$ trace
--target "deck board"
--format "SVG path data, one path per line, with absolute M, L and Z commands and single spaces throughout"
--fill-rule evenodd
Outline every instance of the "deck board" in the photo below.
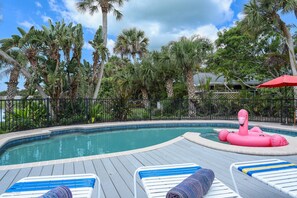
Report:
M 22 168 L 24 169 L 20 169 L 19 173 L 17 174 L 12 183 L 14 183 L 25 177 L 29 177 L 28 176 L 30 173 L 32 168 Z
M 14 169 L 9 171 L 8 171 L 6 175 L 5 173 L 5 176 L 0 180 L 5 182 L 3 182 L 3 185 L 1 182 L 0 187 L 0 192 L 3 192 L 9 188 L 13 183 L 12 183 L 14 179 L 20 171 L 20 169 Z
M 53 165 L 46 165 L 48 166 L 43 166 L 41 173 L 42 176 L 52 175 L 53 167 Z
M 229 172 L 229 167 L 232 162 L 241 161 L 270 158 L 277 158 L 286 160 L 297 164 L 297 156 L 284 156 L 276 157 L 249 155 L 238 154 L 216 150 L 201 146 L 186 140 L 182 140 L 173 144 L 154 150 L 145 152 L 122 156 L 83 161 L 77 161 L 69 163 L 41 166 L 30 168 L 13 169 L 6 171 L 0 171 L 0 193 L 2 193 L 12 184 L 24 177 L 29 176 L 50 175 L 69 174 L 92 173 L 97 174 L 101 181 L 101 197 L 106 198 L 114 198 L 123 197 L 128 198 L 133 197 L 133 175 L 135 170 L 140 166 L 147 165 L 168 164 L 193 162 L 198 164 L 205 168 L 210 168 L 214 171 L 217 178 L 233 189 L 232 181 Z M 239 189 L 243 197 L 251 197 L 255 198 L 270 197 L 277 197 L 286 198 L 288 196 L 248 176 L 235 172 L 235 176 L 237 180 L 242 180 L 238 184 Z M 138 190 L 137 190 L 139 197 L 146 197 L 143 189 L 138 178 L 137 182 Z M 96 191 L 93 197 L 97 197 Z
M 117 191 L 117 190 L 113 184 L 113 183 L 108 173 L 105 169 L 101 160 L 97 159 L 98 160 L 93 160 L 94 166 L 96 170 L 98 176 L 102 182 L 101 186 L 104 193 L 105 197 L 112 197 L 116 198 L 120 197 Z
M 126 169 L 131 176 L 132 180 L 134 175 L 135 170 L 140 166 L 137 166 L 130 161 L 124 156 L 120 156 L 116 158 L 122 163 L 122 164 Z M 137 177 L 137 188 L 138 196 L 141 197 L 145 197 L 145 195 L 146 195 L 144 190 L 141 184 L 140 185 L 140 181 Z M 134 188 L 133 179 L 132 182 L 130 185 L 133 185 L 133 189 Z
M 4 170 L 1 170 L 0 173 L 0 180 L 2 180 L 2 179 L 8 171 Z
M 90 173 L 98 175 L 96 171 L 94 166 L 93 161 L 89 160 L 87 161 L 83 161 L 83 162 L 85 169 L 86 173 Z M 97 194 L 98 190 L 97 189 L 98 187 L 97 182 L 95 188 L 97 190 L 94 190 L 93 197 L 94 198 L 98 197 L 98 192 Z M 101 198 L 105 198 L 105 196 L 103 192 L 101 185 L 99 188 L 101 189 L 100 192 L 100 196 Z
M 133 197 L 133 191 L 130 189 L 129 188 L 126 183 L 120 175 L 118 171 L 115 168 L 111 162 L 110 160 L 111 159 L 105 158 L 101 160 L 112 181 L 120 196 L 121 197 L 125 196 L 126 197 Z
M 71 161 L 70 163 L 65 163 L 64 166 L 64 174 L 74 174 L 74 165 Z
M 74 173 L 77 174 L 82 174 L 86 173 L 84 165 L 85 164 L 81 161 L 77 161 L 79 162 L 75 162 L 74 165 Z
M 40 176 L 43 166 L 39 166 L 37 167 L 33 167 L 30 172 L 29 175 L 30 177 L 35 176 Z
M 64 164 L 56 164 L 55 166 L 54 164 L 52 175 L 62 175 L 64 171 Z

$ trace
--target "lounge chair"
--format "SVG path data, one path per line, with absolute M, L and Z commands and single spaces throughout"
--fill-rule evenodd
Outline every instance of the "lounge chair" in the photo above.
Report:
M 22 179 L 17 182 L 7 190 L 0 197 L 5 198 L 3 197 L 26 198 L 39 197 L 46 193 L 50 190 L 56 187 L 61 186 L 65 186 L 69 188 L 71 192 L 73 197 L 91 197 L 93 189 L 94 190 L 96 179 L 98 183 L 98 198 L 100 195 L 100 180 L 96 175 L 92 174 L 77 174 L 75 175 L 66 175 L 50 176 L 28 177 Z
M 268 159 L 266 160 L 249 161 L 243 162 L 236 162 L 230 165 L 230 170 L 231 176 L 233 181 L 236 192 L 239 194 L 238 188 L 234 178 L 233 172 L 233 168 L 234 168 L 258 180 L 267 184 L 272 187 L 277 189 L 293 197 L 297 197 L 297 165 L 286 161 L 277 159 Z
M 160 165 L 156 166 L 147 166 L 141 167 L 136 170 L 134 174 L 134 197 L 137 198 L 137 190 L 136 186 L 137 184 L 136 179 L 138 175 L 145 189 L 146 193 L 149 198 L 156 197 L 165 197 L 169 190 L 177 185 L 192 174 L 196 172 L 201 167 L 193 163 L 189 163 L 185 164 Z M 236 193 L 220 181 L 215 178 L 212 185 L 209 190 L 205 197 L 221 198 L 234 197 L 240 197 Z

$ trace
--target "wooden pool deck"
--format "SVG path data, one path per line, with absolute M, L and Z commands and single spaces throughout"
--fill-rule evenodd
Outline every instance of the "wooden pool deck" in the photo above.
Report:
M 191 142 L 184 139 L 173 144 L 154 150 L 139 153 L 99 159 L 58 164 L 54 165 L 39 166 L 30 168 L 13 169 L 0 171 L 0 194 L 4 192 L 10 186 L 21 178 L 29 176 L 55 175 L 68 174 L 93 173 L 97 174 L 101 181 L 101 197 L 106 198 L 120 198 L 118 197 L 128 198 L 133 197 L 133 173 L 139 166 L 150 165 L 195 162 L 203 167 L 212 169 L 215 173 L 216 177 L 232 189 L 234 189 L 229 172 L 229 167 L 231 163 L 238 161 L 242 161 L 259 159 L 274 158 L 270 156 L 263 156 L 247 155 L 227 152 L 211 149 Z M 253 198 L 289 197 L 284 194 L 272 188 L 245 175 L 236 173 L 236 180 L 241 181 L 238 186 L 241 193 L 242 197 Z M 278 156 L 277 158 L 286 160 L 297 164 L 297 155 L 290 156 Z M 146 197 L 140 183 L 138 183 L 138 191 L 139 197 Z M 96 192 L 93 197 L 97 197 Z

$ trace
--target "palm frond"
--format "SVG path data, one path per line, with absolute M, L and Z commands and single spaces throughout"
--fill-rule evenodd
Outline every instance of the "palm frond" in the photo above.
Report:
M 116 18 L 116 20 L 121 20 L 123 16 L 123 15 L 119 10 L 115 9 L 113 9 L 113 14 Z

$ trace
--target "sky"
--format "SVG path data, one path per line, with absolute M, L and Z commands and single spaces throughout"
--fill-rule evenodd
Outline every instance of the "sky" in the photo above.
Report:
M 243 17 L 242 13 L 244 5 L 249 0 L 129 0 L 120 9 L 123 15 L 122 20 L 117 21 L 111 12 L 108 16 L 108 40 L 107 45 L 111 53 L 117 36 L 123 29 L 127 29 L 135 27 L 138 29 L 143 30 L 150 41 L 149 46 L 149 50 L 158 50 L 162 46 L 171 41 L 176 40 L 182 36 L 190 36 L 197 33 L 201 36 L 206 37 L 213 41 L 217 38 L 217 32 L 223 29 L 232 27 L 235 23 Z M 7 38 L 14 34 L 18 34 L 17 26 L 27 30 L 32 26 L 40 29 L 43 25 L 48 26 L 48 18 L 55 22 L 63 20 L 67 23 L 72 22 L 76 24 L 81 23 L 84 29 L 84 40 L 83 59 L 91 61 L 92 48 L 87 42 L 93 39 L 94 34 L 101 23 L 101 11 L 92 15 L 78 12 L 76 8 L 76 2 L 79 0 L 0 0 L 0 39 Z M 7 76 L 0 76 L 0 91 L 6 90 L 8 78 Z M 296 23 L 296 18 L 291 16 L 284 16 L 286 22 L 292 23 Z M 19 88 L 23 90 L 23 80 L 21 78 Z

